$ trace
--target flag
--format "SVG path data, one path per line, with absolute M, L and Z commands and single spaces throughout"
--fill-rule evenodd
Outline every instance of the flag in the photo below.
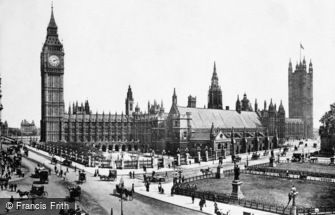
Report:
M 303 49 L 304 49 L 304 48 L 300 42 L 300 48 Z

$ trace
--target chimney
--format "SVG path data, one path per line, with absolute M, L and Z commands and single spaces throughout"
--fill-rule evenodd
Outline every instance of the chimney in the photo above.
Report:
M 192 97 L 190 94 L 188 97 L 188 103 L 187 107 L 190 108 L 196 108 L 196 97 Z

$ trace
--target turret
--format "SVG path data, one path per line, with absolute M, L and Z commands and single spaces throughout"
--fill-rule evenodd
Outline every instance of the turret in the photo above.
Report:
M 267 109 L 267 105 L 266 101 L 264 101 L 264 105 L 263 110 L 266 111 Z
M 312 61 L 310 59 L 309 68 L 309 73 L 313 73 L 313 68 Z
M 239 95 L 238 94 L 237 99 L 235 109 L 238 113 L 241 113 L 241 107 L 242 109 L 241 104 L 241 103 L 239 99 Z
M 291 73 L 293 72 L 292 68 L 292 64 L 291 59 L 289 61 L 288 72 Z
M 275 110 L 274 111 L 274 106 L 272 102 L 272 98 L 270 101 L 269 110 L 269 112 L 274 112 Z
M 177 97 L 175 87 L 174 90 L 172 98 L 172 103 L 173 105 L 177 105 Z
M 131 115 L 133 111 L 133 104 L 134 102 L 132 90 L 130 84 L 128 87 L 127 96 L 125 102 L 125 107 L 126 107 L 125 111 L 126 115 Z
M 278 113 L 285 113 L 285 110 L 283 106 L 282 101 L 281 100 L 280 105 L 278 111 Z
M 254 110 L 256 113 L 258 110 L 258 106 L 257 99 L 255 99 Z
M 218 82 L 218 76 L 216 70 L 216 63 L 214 62 L 213 72 L 211 80 L 211 84 L 209 88 L 208 95 L 208 103 L 207 107 L 210 109 L 222 109 L 222 93 L 221 88 Z

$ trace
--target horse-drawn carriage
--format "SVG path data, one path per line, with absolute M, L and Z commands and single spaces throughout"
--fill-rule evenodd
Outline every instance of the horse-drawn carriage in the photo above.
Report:
M 241 157 L 237 155 L 232 155 L 231 158 L 232 156 L 232 161 L 233 163 L 240 162 L 241 161 Z
M 84 172 L 80 172 L 79 175 L 78 182 L 81 183 L 86 182 L 86 173 Z
M 255 151 L 252 155 L 251 159 L 254 160 L 256 160 L 260 158 L 260 154 L 256 152 Z
M 52 157 L 51 160 L 51 164 L 57 164 L 57 159 L 54 157 Z
M 72 163 L 72 161 L 65 159 L 62 163 L 62 165 L 67 166 L 69 166 L 70 167 Z
M 212 170 L 208 167 L 207 169 L 200 169 L 201 173 L 204 175 L 212 174 Z
M 48 193 L 44 190 L 44 186 L 38 186 L 32 185 L 32 187 L 28 195 L 28 198 L 44 197 L 47 197 L 48 195 Z
M 114 181 L 117 177 L 117 171 L 115 170 L 110 170 L 108 175 L 99 175 L 100 179 L 100 180 L 105 181 Z
M 74 201 L 76 197 L 80 197 L 79 198 L 80 201 L 81 193 L 81 187 L 79 186 L 75 186 L 77 187 L 68 187 L 69 192 L 70 196 L 69 197 L 71 201 Z
M 165 177 L 157 175 L 153 176 L 147 176 L 146 179 L 147 180 L 150 182 L 155 182 L 153 183 L 158 182 L 165 182 Z
M 35 173 L 30 176 L 33 178 L 38 178 L 40 179 L 39 183 L 44 184 L 44 183 L 48 183 L 48 181 L 49 171 L 47 169 L 43 168 L 35 168 Z
M 113 194 L 116 195 L 117 195 L 121 198 L 125 198 L 124 197 L 128 200 L 133 200 L 133 194 L 132 190 L 129 190 L 123 187 L 122 185 L 118 184 L 117 184 L 115 189 L 113 190 Z M 131 197 L 130 199 L 127 197 Z
M 10 175 L 9 177 L 1 177 L 0 180 L 0 185 L 3 185 L 7 183 L 8 185 L 9 179 L 11 179 Z

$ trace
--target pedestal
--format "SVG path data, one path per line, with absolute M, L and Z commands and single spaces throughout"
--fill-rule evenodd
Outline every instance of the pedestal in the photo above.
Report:
M 180 163 L 181 157 L 180 159 L 180 154 L 177 154 L 177 166 L 180 166 L 181 162 Z
M 330 165 L 335 165 L 335 157 L 331 157 L 330 160 Z
M 275 162 L 275 158 L 274 157 L 270 157 L 270 160 L 269 167 L 275 167 L 276 166 Z
M 201 153 L 199 152 L 197 152 L 198 161 L 200 164 L 201 160 Z
M 241 186 L 243 183 L 244 182 L 234 180 L 232 183 L 232 190 L 231 197 L 237 199 L 243 199 L 244 197 L 244 196 L 241 190 Z
M 293 215 L 297 215 L 297 207 L 296 206 L 292 206 L 291 209 L 291 210 L 290 214 Z
M 189 157 L 189 153 L 186 153 L 186 164 L 189 165 L 190 164 L 189 161 L 190 163 Z
M 221 166 L 220 164 L 217 168 L 216 177 L 218 179 L 222 178 L 221 177 Z
M 208 160 L 209 162 L 208 151 L 205 151 L 205 159 L 206 163 Z

